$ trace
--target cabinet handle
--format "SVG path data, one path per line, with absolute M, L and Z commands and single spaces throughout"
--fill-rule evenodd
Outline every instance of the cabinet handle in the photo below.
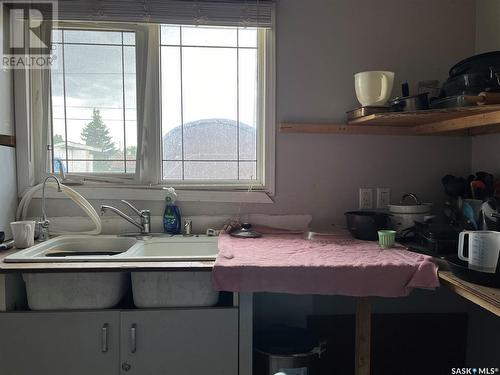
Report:
M 101 351 L 104 353 L 108 351 L 108 329 L 109 325 L 110 324 L 106 323 L 102 326 L 101 335 Z
M 131 353 L 136 353 L 137 349 L 137 342 L 136 344 L 137 338 L 136 332 L 137 330 L 137 326 L 135 323 L 131 325 L 130 331 L 131 349 Z

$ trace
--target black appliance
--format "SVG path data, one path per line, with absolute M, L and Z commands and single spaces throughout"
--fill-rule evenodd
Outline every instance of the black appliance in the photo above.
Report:
M 441 256 L 449 254 L 456 254 L 458 246 L 458 237 L 462 229 L 448 224 L 431 221 L 426 222 L 415 222 L 415 226 L 405 231 L 397 241 L 413 251 L 424 254 L 434 256 Z

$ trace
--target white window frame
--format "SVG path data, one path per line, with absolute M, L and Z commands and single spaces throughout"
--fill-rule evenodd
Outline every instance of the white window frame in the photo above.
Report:
M 258 132 L 257 169 L 261 174 L 258 181 L 250 181 L 246 180 L 226 182 L 222 181 L 188 181 L 162 180 L 161 135 L 161 111 L 161 102 L 159 94 L 157 103 L 153 104 L 159 112 L 157 116 L 158 120 L 152 124 L 150 144 L 155 144 L 154 150 L 146 154 L 148 170 L 143 171 L 142 181 L 133 181 L 134 174 L 88 174 L 88 177 L 116 178 L 124 180 L 119 183 L 107 182 L 106 183 L 86 181 L 84 185 L 72 187 L 89 199 L 119 199 L 155 200 L 164 198 L 163 186 L 174 186 L 179 192 L 179 199 L 186 201 L 228 202 L 273 203 L 271 198 L 275 193 L 275 145 L 276 131 L 275 108 L 275 33 L 273 28 L 258 33 L 259 43 L 259 65 L 264 71 L 259 74 L 260 101 L 258 114 L 261 125 Z M 35 171 L 33 158 L 18 158 L 18 192 L 20 197 L 38 180 L 37 175 L 43 177 L 49 173 L 45 171 Z M 32 133 L 32 124 L 26 113 L 31 113 L 29 102 L 17 99 L 16 103 L 26 104 L 20 108 L 20 118 L 26 117 L 29 121 L 16 121 L 16 132 L 21 135 L 22 142 L 18 142 L 18 155 L 31 155 L 32 144 L 22 138 Z M 160 25 L 156 25 L 154 35 L 149 36 L 158 39 L 157 58 L 153 59 L 153 68 L 148 73 L 153 75 L 151 82 L 158 82 L 158 86 L 150 89 L 160 93 L 159 83 L 160 65 L 159 52 L 160 54 L 159 35 Z M 64 27 L 92 29 L 110 29 L 113 25 L 107 24 L 81 23 L 69 23 L 61 22 L 55 27 Z M 33 87 L 27 85 L 22 79 L 15 83 L 16 97 L 23 98 L 22 93 L 26 93 L 26 88 L 31 87 L 31 95 L 33 95 Z M 114 25 L 117 30 L 130 31 L 137 30 L 137 26 L 129 24 Z M 61 198 L 56 194 L 49 194 L 55 198 Z M 75 174 L 72 176 L 83 176 L 86 174 Z M 140 104 L 138 100 L 137 105 L 138 114 Z M 70 179 L 72 174 L 66 174 Z

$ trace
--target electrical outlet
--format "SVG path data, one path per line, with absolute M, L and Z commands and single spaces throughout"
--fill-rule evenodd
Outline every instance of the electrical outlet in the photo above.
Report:
M 360 188 L 359 191 L 359 209 L 373 209 L 373 189 L 369 188 Z
M 377 187 L 377 208 L 380 209 L 385 209 L 390 203 L 390 188 Z

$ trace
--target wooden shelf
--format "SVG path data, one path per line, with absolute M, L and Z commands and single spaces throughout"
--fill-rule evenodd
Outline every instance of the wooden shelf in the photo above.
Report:
M 395 112 L 375 114 L 356 119 L 344 124 L 326 123 L 307 123 L 283 122 L 280 126 L 281 133 L 340 134 L 363 134 L 386 135 L 478 135 L 500 132 L 500 105 L 485 105 L 483 106 L 476 106 L 434 110 L 425 110 L 413 112 Z
M 439 271 L 439 277 L 442 283 L 452 289 L 456 293 L 461 296 L 489 311 L 498 316 L 500 316 L 500 289 L 482 286 L 462 280 L 455 276 L 449 271 Z

